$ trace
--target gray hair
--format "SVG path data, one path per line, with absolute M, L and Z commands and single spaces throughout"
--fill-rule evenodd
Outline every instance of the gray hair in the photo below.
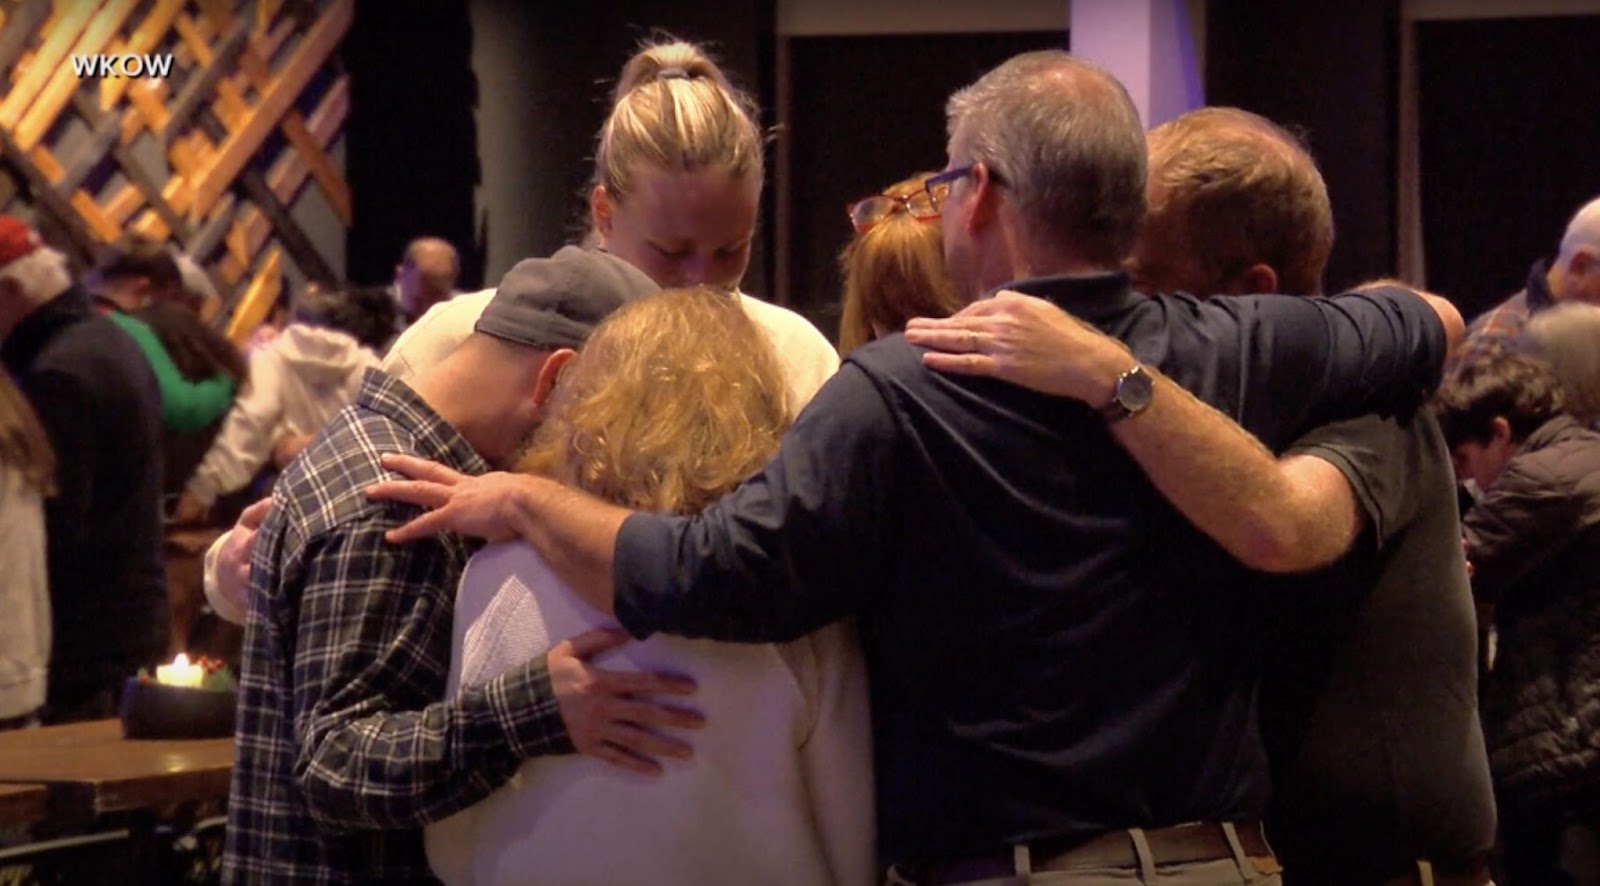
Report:
M 1122 84 L 1098 66 L 1059 50 L 1019 54 L 952 95 L 947 105 L 948 134 L 953 141 L 959 131 L 967 140 L 972 160 L 985 162 L 1011 192 L 1034 235 L 1060 239 L 1089 260 L 1118 267 L 1129 253 L 1144 216 L 1147 155 L 1144 131 L 1137 111 Z
M 1561 302 L 1535 314 L 1530 319 L 1520 342 L 1520 349 L 1540 357 L 1551 365 L 1565 392 L 1566 410 L 1583 423 L 1592 423 L 1600 418 L 1600 306 L 1578 302 Z

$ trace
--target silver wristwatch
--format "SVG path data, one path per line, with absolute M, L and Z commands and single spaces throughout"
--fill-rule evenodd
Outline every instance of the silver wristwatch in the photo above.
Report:
M 1100 410 L 1108 423 L 1113 423 L 1132 416 L 1147 408 L 1153 396 L 1153 378 L 1141 364 L 1136 364 L 1118 377 L 1111 402 Z

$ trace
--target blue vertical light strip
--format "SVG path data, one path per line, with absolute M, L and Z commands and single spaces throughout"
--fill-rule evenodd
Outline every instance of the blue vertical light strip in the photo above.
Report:
M 1151 29 L 1151 94 L 1146 123 L 1150 128 L 1205 104 L 1204 75 L 1197 46 L 1200 37 L 1191 15 L 1192 5 L 1186 0 L 1152 0 Z
M 1126 86 L 1146 126 L 1154 126 L 1204 104 L 1203 74 L 1197 49 L 1198 38 L 1187 0 L 1071 0 L 1070 37 L 1072 52 L 1103 66 Z

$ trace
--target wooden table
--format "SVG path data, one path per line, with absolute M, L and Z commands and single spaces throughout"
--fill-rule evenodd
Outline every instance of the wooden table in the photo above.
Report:
M 0 826 L 31 824 L 44 820 L 48 812 L 48 787 L 40 784 L 0 784 Z
M 103 813 L 157 808 L 192 802 L 226 800 L 233 761 L 233 739 L 124 740 L 119 720 L 111 719 L 0 733 L 0 783 L 42 784 L 48 788 L 51 819 L 89 820 Z

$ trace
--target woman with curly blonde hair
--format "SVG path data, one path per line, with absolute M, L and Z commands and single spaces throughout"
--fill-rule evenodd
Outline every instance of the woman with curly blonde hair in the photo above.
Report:
M 923 183 L 931 173 L 921 173 L 890 186 L 884 192 L 858 200 L 846 209 L 856 233 L 838 258 L 844 280 L 839 352 L 844 355 L 874 339 L 903 329 L 910 317 L 946 317 L 963 307 L 945 270 L 938 212 L 934 209 Z
M 0 559 L 9 573 L 0 588 L 0 698 L 0 730 L 28 724 L 45 700 L 51 636 L 43 499 L 54 493 L 54 456 L 46 434 L 25 397 L 11 381 L 8 374 L 0 370 Z
M 553 397 L 548 416 L 518 467 L 524 472 L 545 474 L 607 500 L 632 508 L 686 514 L 697 513 L 767 462 L 789 422 L 789 398 L 775 354 L 758 333 L 752 321 L 723 295 L 701 288 L 654 297 L 646 306 L 624 308 L 607 320 L 564 371 Z
M 445 883 L 720 883 L 865 884 L 874 881 L 872 784 L 864 666 L 851 627 L 839 624 L 782 645 L 735 645 L 657 635 L 604 657 L 606 667 L 683 673 L 695 679 L 706 728 L 694 734 L 695 759 L 667 761 L 660 779 L 649 779 L 586 756 L 545 757 L 526 763 L 512 781 L 481 803 L 426 830 L 430 863 Z M 617 504 L 685 515 L 696 513 L 754 473 L 774 453 L 789 422 L 789 392 L 775 352 L 737 302 L 704 287 L 660 293 L 628 304 L 604 321 L 561 374 L 546 419 L 519 464 Z M 470 560 L 457 595 L 449 691 L 466 692 L 566 637 L 616 623 L 580 600 L 528 543 L 515 541 L 489 545 Z

